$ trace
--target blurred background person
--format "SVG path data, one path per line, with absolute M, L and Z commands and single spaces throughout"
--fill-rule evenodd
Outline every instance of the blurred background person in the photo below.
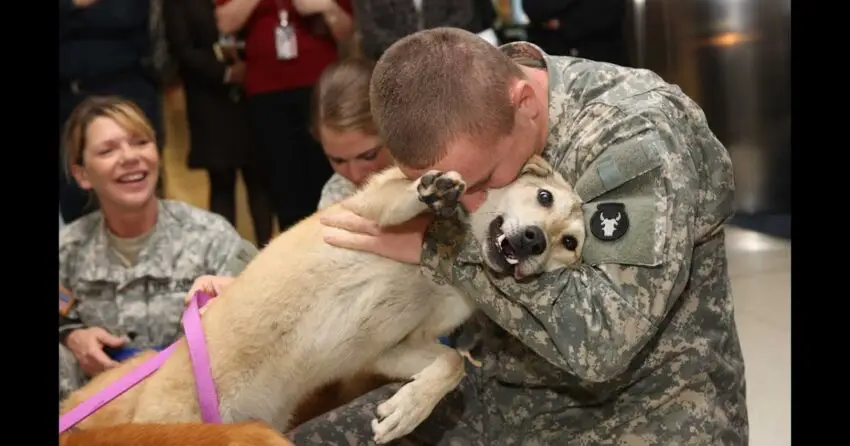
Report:
M 314 91 L 311 113 L 311 128 L 334 172 L 323 188 L 318 208 L 323 209 L 351 195 L 369 176 L 389 166 L 392 162 L 388 152 L 382 143 L 371 114 L 369 98 L 369 87 L 374 62 L 359 58 L 351 58 L 334 63 L 323 72 Z
M 527 40 L 539 46 L 550 55 L 557 55 L 579 57 L 626 66 L 629 65 L 628 51 L 624 35 L 624 22 L 626 15 L 626 0 L 522 0 L 522 7 L 529 20 L 527 27 Z
M 385 50 L 398 40 L 419 30 L 443 26 L 462 28 L 476 33 L 481 31 L 480 18 L 476 18 L 474 0 L 353 0 L 357 26 L 361 39 L 362 54 L 373 60 L 378 60 Z
M 245 37 L 246 70 L 244 84 L 255 137 L 262 154 L 262 162 L 269 167 L 270 196 L 278 218 L 279 229 L 285 229 L 313 212 L 323 184 L 332 172 L 309 130 L 309 108 L 313 86 L 323 70 L 338 58 L 337 44 L 350 38 L 353 30 L 349 0 L 217 0 L 216 16 L 219 30 L 226 35 L 242 30 Z
M 220 35 L 215 20 L 215 6 L 211 0 L 168 0 L 164 6 L 167 33 L 171 49 L 179 63 L 180 73 L 184 88 L 190 145 L 188 167 L 206 169 L 210 184 L 209 207 L 211 211 L 223 216 L 232 224 L 236 225 L 236 196 L 237 170 L 241 170 L 246 189 L 257 244 L 264 247 L 272 236 L 272 215 L 267 191 L 268 181 L 258 159 L 242 90 L 245 66 L 237 49 L 238 43 L 233 37 Z
M 498 46 L 500 43 L 497 33 L 495 31 L 495 25 L 497 17 L 497 12 L 492 0 L 473 0 L 473 19 L 468 30 L 477 34 L 492 44 Z
M 106 94 L 123 96 L 138 104 L 152 124 L 160 147 L 164 140 L 160 94 L 160 69 L 166 64 L 167 54 L 159 37 L 161 27 L 157 19 L 159 0 L 59 0 L 59 132 L 73 109 L 87 96 Z M 72 222 L 95 207 L 93 202 L 88 206 L 88 196 L 66 177 L 61 150 L 58 157 L 60 206 L 65 223 Z
M 89 378 L 114 365 L 139 349 L 162 348 L 174 342 L 180 335 L 184 298 L 195 280 L 202 275 L 236 276 L 258 251 L 253 245 L 238 235 L 233 226 L 220 216 L 181 202 L 158 199 L 154 193 L 161 168 L 153 128 L 141 110 L 131 102 L 119 97 L 95 97 L 85 99 L 69 117 L 64 139 L 67 166 L 82 189 L 94 193 L 101 209 L 69 224 L 60 231 L 59 256 L 60 313 L 59 320 L 60 398 L 81 385 Z

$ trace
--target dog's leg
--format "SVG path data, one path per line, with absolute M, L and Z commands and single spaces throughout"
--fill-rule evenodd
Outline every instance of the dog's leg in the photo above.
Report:
M 364 217 L 374 221 L 381 227 L 392 226 L 403 223 L 430 209 L 443 215 L 451 215 L 456 208 L 458 200 L 465 190 L 466 185 L 458 172 L 446 172 L 430 171 L 412 183 L 397 169 L 391 169 L 380 174 L 357 194 L 341 205 Z
M 391 378 L 412 380 L 399 389 L 392 397 L 377 407 L 377 414 L 379 418 L 372 421 L 375 443 L 383 444 L 408 434 L 427 418 L 442 398 L 459 384 L 465 373 L 463 359 L 458 352 L 434 341 L 420 341 L 416 343 L 405 342 L 394 347 L 382 355 L 372 367 L 375 372 Z

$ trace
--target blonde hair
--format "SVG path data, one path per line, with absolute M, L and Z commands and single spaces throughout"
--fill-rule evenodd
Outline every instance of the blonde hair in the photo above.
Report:
M 373 115 L 378 129 L 394 159 L 400 164 L 415 168 L 425 168 L 439 161 L 445 155 L 446 145 L 463 136 L 472 137 L 485 147 L 513 131 L 515 108 L 510 98 L 510 87 L 515 80 L 526 78 L 519 66 L 497 48 L 476 35 L 461 29 L 442 27 L 418 32 L 402 38 L 387 49 L 377 63 L 371 83 L 370 94 Z
M 311 108 L 311 130 L 315 138 L 319 140 L 319 128 L 323 126 L 338 131 L 361 131 L 367 134 L 374 135 L 378 133 L 371 112 L 369 97 L 369 89 L 374 62 L 363 58 L 355 57 L 338 61 L 328 66 L 321 75 L 313 92 Z
M 96 118 L 103 117 L 111 119 L 128 132 L 152 141 L 156 140 L 154 129 L 142 110 L 132 101 L 116 96 L 92 96 L 86 98 L 74 109 L 66 122 L 62 140 L 65 153 L 65 167 L 68 173 L 73 165 L 84 165 L 84 151 L 86 144 L 86 134 L 89 126 Z

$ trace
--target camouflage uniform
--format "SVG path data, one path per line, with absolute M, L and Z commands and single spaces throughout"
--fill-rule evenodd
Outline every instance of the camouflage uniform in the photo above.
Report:
M 733 177 L 729 154 L 709 129 L 702 110 L 677 88 L 650 72 L 568 57 L 550 57 L 529 43 L 513 43 L 500 48 L 519 63 L 549 70 L 549 137 L 543 154 L 574 187 L 584 201 L 588 234 L 580 269 L 548 272 L 529 284 L 493 276 L 482 264 L 480 252 L 459 223 L 440 219 L 428 231 L 422 259 L 423 270 L 437 281 L 446 281 L 470 293 L 482 310 L 465 325 L 461 338 L 478 339 L 471 353 L 484 364 L 480 369 L 467 366 L 468 375 L 457 391 L 444 400 L 427 421 L 398 444 L 483 445 L 746 445 L 748 441 L 744 365 L 735 323 L 724 241 L 724 225 L 733 213 Z M 292 435 L 297 445 L 365 444 L 371 442 L 370 423 L 376 404 L 392 393 L 386 387 L 300 427 Z M 608 238 L 601 228 L 600 206 L 616 205 L 627 217 L 617 239 Z
M 59 247 L 60 285 L 72 291 L 76 300 L 66 318 L 60 317 L 59 338 L 74 329 L 86 326 L 98 326 L 117 336 L 125 336 L 130 339 L 126 347 L 139 349 L 163 346 L 174 342 L 182 333 L 181 319 L 185 297 L 195 280 L 202 275 L 232 276 L 238 274 L 257 252 L 253 244 L 243 239 L 225 219 L 217 215 L 177 201 L 160 200 L 157 223 L 132 268 L 127 268 L 111 250 L 101 213 L 95 212 L 65 227 L 61 233 Z M 86 379 L 71 351 L 60 343 L 59 350 L 60 365 L 59 382 L 60 399 L 83 384 Z
M 320 200 L 318 206 L 318 210 L 324 209 L 354 194 L 357 188 L 353 183 L 338 173 L 334 173 L 325 184 L 321 192 Z

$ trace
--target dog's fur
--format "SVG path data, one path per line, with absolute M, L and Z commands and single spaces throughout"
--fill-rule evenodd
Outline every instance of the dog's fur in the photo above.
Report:
M 113 446 L 118 445 L 149 446 L 293 446 L 293 444 L 271 427 L 261 422 L 247 422 L 234 424 L 205 424 L 191 423 L 169 424 L 127 424 L 83 430 L 79 430 L 63 433 L 59 438 L 59 446 Z
M 317 213 L 276 237 L 210 305 L 202 318 L 223 421 L 263 420 L 286 432 L 296 404 L 321 386 L 363 371 L 409 382 L 376 409 L 379 418 L 372 423 L 377 443 L 384 443 L 408 434 L 429 415 L 436 403 L 459 383 L 464 373 L 463 359 L 458 352 L 435 341 L 458 326 L 474 311 L 474 303 L 453 287 L 435 284 L 420 274 L 417 266 L 399 263 L 373 254 L 338 248 L 324 243 Z M 584 234 L 580 202 L 570 186 L 538 156 L 526 165 L 516 183 L 490 193 L 484 206 L 470 217 L 474 234 L 481 245 L 488 265 L 496 271 L 526 277 L 551 269 L 570 266 L 578 261 Z M 77 425 L 81 429 L 127 423 L 189 423 L 201 421 L 186 341 L 181 339 L 179 346 L 157 372 Z M 338 205 L 386 227 L 400 224 L 430 208 L 444 214 L 455 207 L 466 186 L 457 173 L 430 172 L 411 182 L 395 167 L 375 175 L 358 193 Z M 528 228 L 540 228 L 548 241 L 543 251 L 521 257 L 513 272 L 500 260 L 493 234 L 493 220 L 500 217 L 507 241 L 519 241 Z M 153 355 L 144 353 L 100 375 L 68 398 L 61 407 L 65 413 Z M 537 199 L 541 188 L 548 189 L 555 200 L 545 206 Z M 566 249 L 560 241 L 566 233 L 580 241 L 573 249 Z

